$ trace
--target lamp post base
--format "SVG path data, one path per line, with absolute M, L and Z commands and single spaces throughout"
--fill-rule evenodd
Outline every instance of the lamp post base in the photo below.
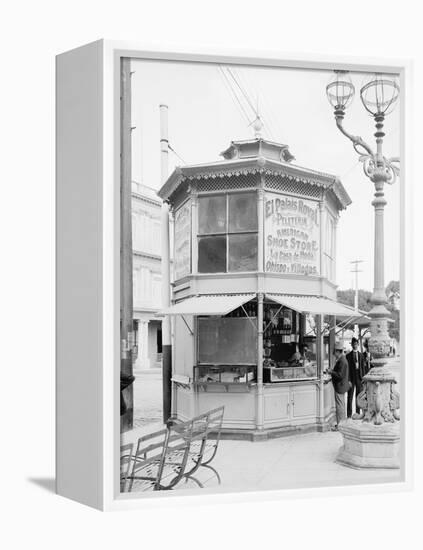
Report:
M 344 445 L 340 448 L 335 462 L 357 469 L 400 469 L 400 423 L 385 423 L 381 425 L 377 425 L 359 420 L 348 419 L 340 424 L 339 431 L 343 435 L 344 441 Z
M 343 437 L 344 443 L 339 452 L 335 462 L 358 469 L 372 468 L 377 469 L 400 469 L 400 435 L 399 394 L 395 389 L 396 381 L 394 376 L 386 366 L 386 358 L 381 357 L 373 361 L 373 367 L 363 379 L 362 390 L 357 397 L 357 403 L 361 410 L 361 414 L 355 414 L 352 419 L 341 422 L 339 430 Z

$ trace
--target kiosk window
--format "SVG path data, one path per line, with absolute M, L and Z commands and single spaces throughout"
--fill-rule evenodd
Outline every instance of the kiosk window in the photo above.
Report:
M 229 232 L 234 233 L 246 231 L 257 231 L 257 198 L 255 194 L 251 193 L 241 193 L 229 195 Z
M 233 272 L 251 271 L 257 270 L 257 234 L 235 234 L 233 235 L 229 235 L 229 271 Z
M 199 266 L 201 266 L 200 272 L 209 273 L 226 272 L 226 236 L 205 236 L 198 239 L 198 256 Z
M 217 195 L 219 196 L 201 197 L 199 201 L 199 234 L 203 234 L 226 233 L 226 197 L 223 195 Z
M 198 243 L 198 272 L 203 273 L 232 272 L 256 271 L 258 253 L 257 249 L 258 235 L 257 204 L 257 195 L 253 192 L 215 195 L 199 198 Z
M 210 318 L 199 318 L 198 323 L 198 359 L 200 364 L 256 364 L 257 358 L 257 327 L 255 319 L 247 318 L 208 317 Z

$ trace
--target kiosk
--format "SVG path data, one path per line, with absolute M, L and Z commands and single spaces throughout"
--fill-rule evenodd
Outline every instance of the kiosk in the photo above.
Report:
M 334 399 L 331 381 L 325 373 L 330 363 L 337 317 L 346 320 L 359 316 L 353 309 L 336 302 L 336 230 L 339 214 L 351 201 L 340 180 L 334 176 L 297 166 L 287 146 L 259 138 L 234 142 L 222 153 L 223 161 L 176 168 L 158 193 L 169 204 L 174 217 L 174 262 L 172 306 L 159 312 L 172 318 L 173 336 L 172 414 L 182 421 L 221 405 L 225 406 L 223 433 L 228 437 L 256 440 L 307 430 L 328 430 L 334 418 Z

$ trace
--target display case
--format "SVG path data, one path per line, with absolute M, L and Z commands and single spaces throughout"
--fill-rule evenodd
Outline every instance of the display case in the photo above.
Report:
M 271 361 L 267 361 L 263 367 L 263 379 L 265 383 L 298 380 L 308 380 L 317 378 L 317 363 L 305 361 L 295 365 L 291 365 L 277 364 Z
M 248 391 L 249 385 L 256 382 L 256 374 L 257 370 L 256 365 L 199 365 L 194 367 L 194 384 L 198 387 L 204 388 L 209 385 L 220 386 L 227 391 L 230 391 L 232 385 L 233 386 L 243 387 Z

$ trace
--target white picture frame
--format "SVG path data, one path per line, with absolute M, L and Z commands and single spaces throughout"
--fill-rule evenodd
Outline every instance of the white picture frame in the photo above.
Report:
M 409 237 L 412 224 L 410 203 L 412 182 L 410 157 L 411 77 L 412 67 L 408 60 L 367 59 L 326 56 L 228 51 L 196 50 L 173 51 L 165 48 L 152 50 L 135 43 L 100 40 L 57 56 L 57 166 L 56 170 L 57 192 L 57 448 L 56 462 L 58 494 L 102 510 L 114 510 L 137 507 L 184 503 L 207 499 L 214 502 L 271 499 L 290 497 L 405 490 L 411 488 L 413 479 L 412 448 L 412 360 L 410 353 L 408 322 L 410 309 L 410 279 L 412 271 Z M 338 487 L 229 493 L 204 490 L 200 493 L 151 493 L 147 499 L 135 494 L 121 495 L 119 491 L 119 364 L 119 283 L 120 265 L 119 242 L 119 183 L 120 179 L 119 142 L 119 67 L 121 57 L 148 59 L 315 69 L 332 69 L 336 66 L 348 70 L 399 73 L 401 89 L 401 169 L 403 185 L 401 191 L 401 280 L 404 290 L 401 295 L 401 337 L 404 342 L 402 360 L 408 367 L 401 372 L 402 404 L 401 411 L 402 481 L 396 483 Z

